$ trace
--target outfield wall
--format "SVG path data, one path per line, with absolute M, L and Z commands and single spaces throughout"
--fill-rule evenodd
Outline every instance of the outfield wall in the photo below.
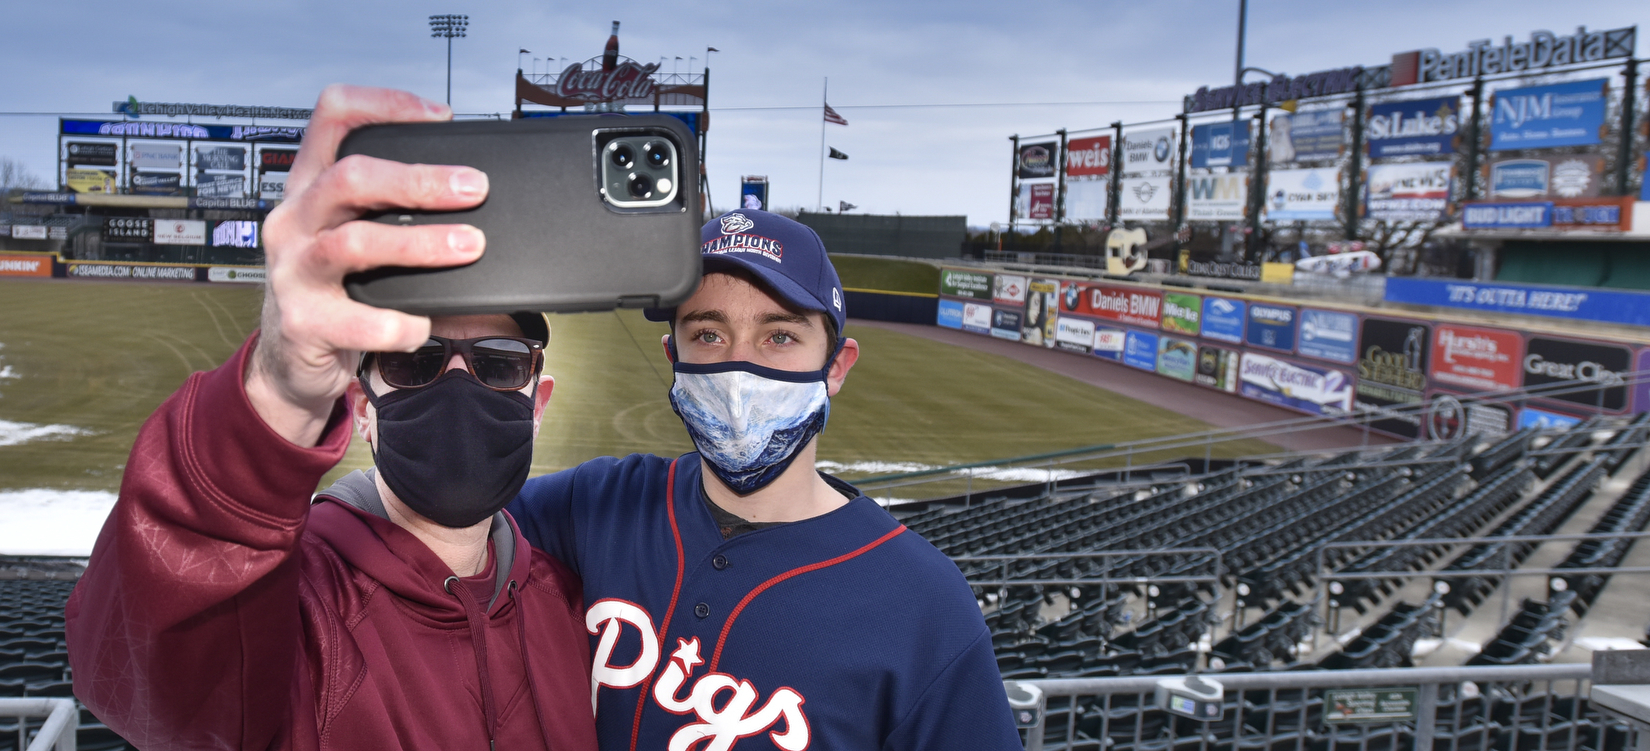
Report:
M 151 281 L 211 282 L 230 283 L 261 283 L 266 279 L 263 266 L 233 266 L 206 264 L 65 260 L 56 252 L 29 252 L 0 250 L 0 277 L 73 278 Z
M 1371 429 L 1402 439 L 1448 439 L 1470 431 L 1494 436 L 1522 428 L 1568 425 L 1594 414 L 1622 414 L 1650 411 L 1650 382 L 1635 383 L 1634 373 L 1650 370 L 1650 349 L 1637 339 L 1527 331 L 1438 315 L 1406 315 L 1393 310 L 1070 277 L 942 267 L 936 321 L 937 325 L 1092 357 L 1312 415 L 1336 418 L 1369 417 Z M 1485 396 L 1530 387 L 1560 388 L 1573 385 L 1580 391 L 1498 404 L 1482 403 Z

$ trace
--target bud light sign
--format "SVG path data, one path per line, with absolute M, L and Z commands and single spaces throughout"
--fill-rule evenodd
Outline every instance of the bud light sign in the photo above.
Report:
M 1292 307 L 1279 306 L 1256 303 L 1250 303 L 1248 310 L 1248 321 L 1245 340 L 1249 345 L 1285 352 L 1293 352 L 1295 348 L 1296 320 L 1296 309 Z

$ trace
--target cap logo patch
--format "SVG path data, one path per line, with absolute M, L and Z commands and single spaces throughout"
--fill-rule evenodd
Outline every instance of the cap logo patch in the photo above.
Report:
M 833 286 L 832 291 L 832 304 L 835 309 L 839 311 L 842 310 L 842 299 L 840 290 Z
M 766 257 L 776 263 L 782 262 L 783 245 L 780 241 L 754 234 L 728 234 L 703 243 L 701 249 L 703 254 L 753 253 Z M 729 217 L 723 217 L 724 224 Z
M 754 227 L 754 222 L 744 215 L 739 213 L 731 213 L 720 218 L 721 232 L 726 235 L 731 235 L 744 232 Z

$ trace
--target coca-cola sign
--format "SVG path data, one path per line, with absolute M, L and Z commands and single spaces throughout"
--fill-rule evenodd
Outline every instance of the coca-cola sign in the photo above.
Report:
M 555 83 L 555 93 L 564 98 L 595 102 L 650 98 L 654 95 L 655 85 L 652 77 L 659 67 L 658 63 L 638 64 L 632 60 L 615 66 L 610 70 L 585 70 L 583 62 L 571 64 L 564 70 Z

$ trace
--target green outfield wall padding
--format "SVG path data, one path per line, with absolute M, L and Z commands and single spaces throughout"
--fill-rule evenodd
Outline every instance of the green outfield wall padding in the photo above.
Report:
M 816 231 L 829 251 L 837 253 L 926 258 L 959 258 L 967 235 L 966 216 L 922 216 L 838 214 L 801 212 L 796 219 Z
M 1561 242 L 1509 241 L 1502 248 L 1497 281 L 1630 289 L 1650 289 L 1650 243 L 1625 242 L 1595 242 L 1577 241 Z
M 844 288 L 935 295 L 939 288 L 940 268 L 927 262 L 857 256 L 848 256 L 832 253 L 831 258 Z

